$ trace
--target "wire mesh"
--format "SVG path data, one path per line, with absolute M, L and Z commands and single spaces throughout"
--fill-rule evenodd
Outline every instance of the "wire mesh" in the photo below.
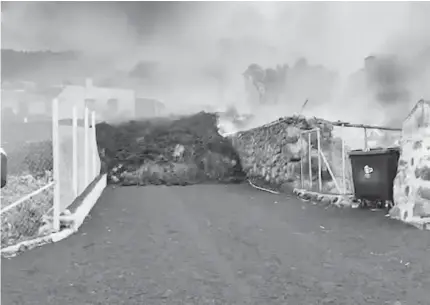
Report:
M 324 140 L 318 149 L 317 131 L 308 132 L 302 133 L 302 138 L 306 143 L 306 149 L 303 149 L 301 157 L 301 187 L 311 191 L 317 191 L 325 193 L 348 194 L 354 194 L 354 188 L 352 174 L 352 169 L 349 154 L 352 150 L 365 150 L 398 146 L 401 136 L 401 131 L 356 128 L 354 127 L 344 127 L 334 126 L 332 132 L 332 136 L 330 141 Z M 319 183 L 320 176 L 323 181 L 323 188 L 316 187 Z

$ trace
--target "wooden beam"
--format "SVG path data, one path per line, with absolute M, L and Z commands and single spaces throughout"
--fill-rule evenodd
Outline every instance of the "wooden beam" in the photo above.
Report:
M 385 130 L 396 131 L 400 131 L 403 129 L 399 128 L 396 128 L 379 126 L 362 124 L 353 124 L 346 122 L 339 121 L 335 122 L 328 122 L 335 126 L 351 127 L 356 128 L 372 129 Z

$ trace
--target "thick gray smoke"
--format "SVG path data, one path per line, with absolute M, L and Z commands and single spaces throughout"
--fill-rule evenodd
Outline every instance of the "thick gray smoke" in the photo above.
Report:
M 388 117 L 397 116 L 400 106 L 394 107 L 388 115 L 386 105 L 365 92 L 352 96 L 346 91 L 349 75 L 364 67 L 364 58 L 371 54 L 394 53 L 401 57 L 402 62 L 413 77 L 408 77 L 408 88 L 411 92 L 410 103 L 422 97 L 429 96 L 429 91 L 424 85 L 429 79 L 429 70 L 424 67 L 430 58 L 426 50 L 430 44 L 430 19 L 426 18 L 430 13 L 429 3 L 389 2 L 186 2 L 140 2 L 128 3 L 112 2 L 108 3 L 94 2 L 16 2 L 2 4 L 2 48 L 22 49 L 81 50 L 89 57 L 108 62 L 112 71 L 129 71 L 139 62 L 156 63 L 154 70 L 144 81 L 134 81 L 133 85 L 144 94 L 164 99 L 172 109 L 192 109 L 196 106 L 207 105 L 246 105 L 242 73 L 250 63 L 257 63 L 264 67 L 274 67 L 278 64 L 287 64 L 292 67 L 299 58 L 305 57 L 311 65 L 320 65 L 340 75 L 329 101 L 309 101 L 306 114 L 320 115 L 333 119 L 346 119 L 357 122 L 371 121 L 386 122 Z M 302 97 L 280 101 L 280 107 L 259 111 L 261 121 L 271 120 L 274 116 L 287 115 L 299 110 L 304 101 Z M 316 82 L 310 76 L 295 82 L 294 86 L 317 92 L 316 87 L 327 85 Z M 379 115 L 377 119 L 368 118 L 368 108 L 373 106 Z

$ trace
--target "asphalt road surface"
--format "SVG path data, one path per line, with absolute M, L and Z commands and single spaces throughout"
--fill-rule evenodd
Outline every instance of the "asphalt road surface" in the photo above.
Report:
M 63 241 L 26 252 L 12 259 L 2 259 L 2 304 L 56 305 L 63 304 L 90 305 L 212 304 L 299 305 L 328 304 L 344 305 L 377 304 L 430 305 L 430 234 L 386 218 L 381 212 L 320 206 L 298 200 L 291 196 L 270 194 L 243 185 L 206 185 L 182 187 L 140 187 L 107 188 L 88 219 L 77 234 Z

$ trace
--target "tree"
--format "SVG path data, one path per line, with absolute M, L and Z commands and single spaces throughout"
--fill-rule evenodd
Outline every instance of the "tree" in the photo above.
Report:
M 256 63 L 249 65 L 247 69 L 243 74 L 246 80 L 251 82 L 256 89 L 258 93 L 259 99 L 259 103 L 262 104 L 272 103 L 276 104 L 278 101 L 281 94 L 283 93 L 286 82 L 286 79 L 288 67 L 286 64 L 282 65 L 277 65 L 276 69 L 268 68 L 264 69 Z

